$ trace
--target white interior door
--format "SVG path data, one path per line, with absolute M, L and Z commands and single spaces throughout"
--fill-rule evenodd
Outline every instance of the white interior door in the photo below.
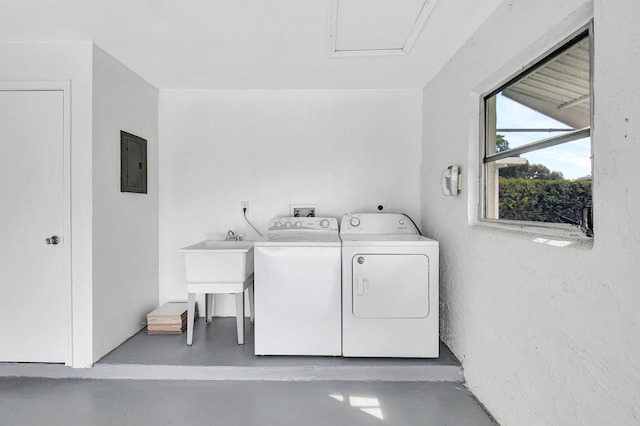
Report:
M 66 362 L 70 351 L 70 291 L 68 237 L 65 233 L 67 211 L 65 207 L 64 148 L 64 90 L 36 90 L 30 91 L 0 90 L 0 308 L 0 361 L 25 362 Z M 60 239 L 56 245 L 54 236 Z
M 352 258 L 353 284 L 352 292 L 353 315 L 358 318 L 423 318 L 429 315 L 429 260 L 427 256 L 419 254 L 358 254 Z

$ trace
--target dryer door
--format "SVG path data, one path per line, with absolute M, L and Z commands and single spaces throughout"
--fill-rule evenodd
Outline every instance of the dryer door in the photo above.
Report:
M 352 259 L 352 308 L 354 316 L 358 318 L 426 318 L 429 313 L 429 284 L 428 280 L 429 260 L 426 255 L 418 254 L 357 254 Z

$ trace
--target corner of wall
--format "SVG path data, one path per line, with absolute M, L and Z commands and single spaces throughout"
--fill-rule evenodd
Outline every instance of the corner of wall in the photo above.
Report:
M 96 361 L 142 328 L 145 315 L 157 306 L 159 297 L 158 258 L 158 90 L 98 46 L 93 44 L 92 129 L 92 183 L 93 311 L 93 360 Z M 120 193 L 120 131 L 125 131 L 147 140 L 147 194 Z

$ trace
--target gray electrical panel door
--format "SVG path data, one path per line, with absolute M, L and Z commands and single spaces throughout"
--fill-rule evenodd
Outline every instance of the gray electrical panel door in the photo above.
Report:
M 147 141 L 137 136 L 121 131 L 121 192 L 147 193 Z

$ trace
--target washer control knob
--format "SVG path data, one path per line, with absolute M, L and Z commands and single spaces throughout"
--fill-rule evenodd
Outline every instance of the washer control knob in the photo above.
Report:
M 290 221 L 286 221 L 288 222 L 285 222 L 284 226 L 288 228 L 292 226 L 291 222 Z
M 274 226 L 278 228 L 282 226 L 281 222 L 277 221 L 279 222 L 275 222 L 274 225 Z
M 328 219 L 324 219 L 320 221 L 320 226 L 323 228 L 328 228 L 330 224 L 330 221 Z
M 352 217 L 350 220 L 350 224 L 355 227 L 359 226 L 360 222 L 360 219 L 356 217 Z
M 301 227 L 302 225 L 303 224 L 299 221 L 297 221 L 296 223 L 295 221 L 295 226 L 297 227 Z
M 400 219 L 399 222 L 400 225 L 404 225 L 405 223 L 406 222 L 402 219 Z

